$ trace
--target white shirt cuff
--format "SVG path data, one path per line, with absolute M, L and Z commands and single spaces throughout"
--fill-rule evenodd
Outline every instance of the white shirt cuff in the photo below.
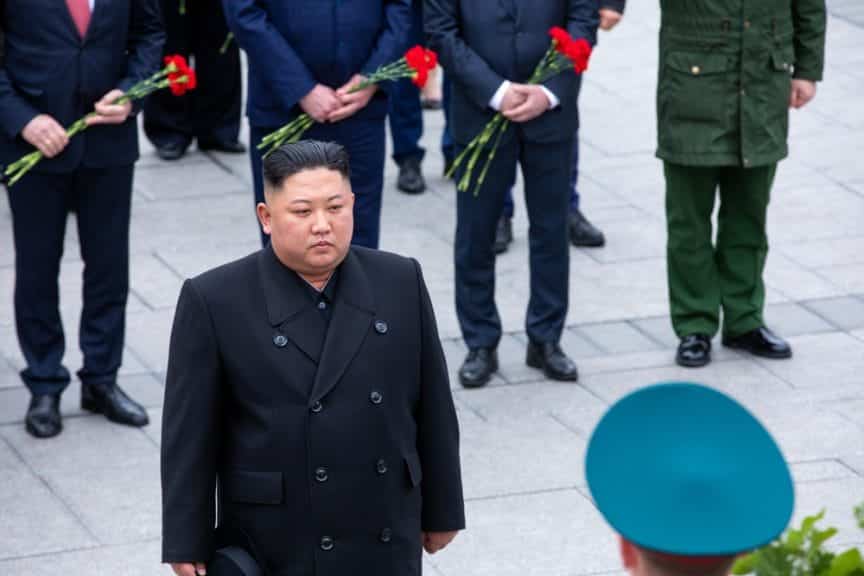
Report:
M 549 101 L 550 105 L 549 109 L 554 109 L 559 106 L 560 102 L 557 96 L 550 90 L 546 87 L 541 85 L 541 88 Z
M 504 80 L 494 94 L 492 98 L 489 103 L 489 106 L 496 111 L 500 111 L 504 96 L 512 83 L 508 80 Z

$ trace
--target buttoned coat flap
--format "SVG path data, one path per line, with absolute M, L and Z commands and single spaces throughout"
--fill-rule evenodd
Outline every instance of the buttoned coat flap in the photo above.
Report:
M 666 58 L 666 63 L 668 67 L 679 72 L 686 73 L 695 76 L 720 73 L 729 69 L 731 59 L 727 54 L 692 51 L 671 51 Z
M 404 457 L 409 477 L 412 487 L 416 487 L 420 485 L 422 480 L 422 468 L 419 456 L 417 452 L 410 452 Z
M 283 474 L 279 472 L 265 472 L 234 470 L 228 473 L 223 482 L 225 493 L 229 500 L 236 502 L 259 504 L 279 504 L 283 502 Z

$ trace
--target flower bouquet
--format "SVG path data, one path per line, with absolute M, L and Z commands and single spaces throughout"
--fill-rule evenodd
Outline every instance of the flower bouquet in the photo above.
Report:
M 384 81 L 391 81 L 406 78 L 411 78 L 413 83 L 420 88 L 424 87 L 428 80 L 429 72 L 437 66 L 438 60 L 436 52 L 417 45 L 408 50 L 404 56 L 395 62 L 382 66 L 364 80 L 351 88 L 348 93 L 353 93 Z M 315 122 L 308 114 L 303 113 L 289 123 L 277 130 L 265 136 L 257 147 L 260 150 L 266 150 L 263 154 L 264 158 L 283 144 L 298 141 L 302 136 Z
M 457 185 L 458 191 L 467 191 L 472 188 L 475 196 L 484 181 L 497 149 L 511 122 L 498 112 L 456 158 L 447 173 L 447 177 L 451 177 L 459 167 L 465 164 L 465 169 Z M 527 82 L 529 84 L 541 84 L 559 73 L 572 67 L 577 74 L 584 72 L 587 68 L 592 49 L 590 44 L 584 39 L 573 39 L 565 29 L 558 27 L 554 27 L 548 32 L 552 39 L 548 49 Z M 481 172 L 472 184 L 472 178 L 475 169 L 484 153 L 486 153 Z M 492 147 L 486 147 L 491 141 Z
M 165 56 L 165 67 L 148 78 L 134 85 L 122 96 L 113 101 L 112 104 L 121 104 L 141 99 L 156 91 L 167 88 L 177 97 L 196 87 L 197 81 L 194 70 L 189 67 L 184 56 Z M 0 176 L 0 180 L 6 183 L 9 188 L 13 185 L 43 159 L 43 154 L 39 150 L 26 155 L 5 168 Z M 91 112 L 78 120 L 66 129 L 67 135 L 70 139 L 88 128 L 87 119 L 97 115 L 96 112 Z

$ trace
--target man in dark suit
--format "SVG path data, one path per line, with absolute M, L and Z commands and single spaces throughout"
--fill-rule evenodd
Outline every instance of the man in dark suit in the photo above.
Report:
M 214 528 L 243 535 L 265 574 L 336 576 L 359 573 L 381 576 L 420 575 L 421 547 L 432 553 L 447 545 L 464 523 L 456 416 L 432 306 L 417 261 L 350 245 L 353 226 L 353 198 L 345 149 L 337 144 L 304 141 L 283 146 L 264 160 L 265 202 L 258 205 L 258 219 L 271 240 L 261 251 L 186 281 L 179 298 L 170 347 L 162 431 L 163 557 L 179 576 L 190 576 L 210 559 L 216 547 Z
M 528 0 L 425 0 L 425 27 L 430 47 L 438 52 L 442 64 L 452 81 L 450 125 L 459 153 L 499 110 L 512 124 L 505 134 L 486 179 L 477 194 L 457 194 L 456 267 L 456 303 L 460 324 L 469 352 L 459 372 L 463 387 L 483 387 L 497 369 L 496 348 L 501 336 L 501 324 L 494 298 L 495 274 L 494 240 L 505 191 L 510 184 L 518 161 L 525 177 L 525 192 L 530 224 L 530 247 L 531 293 L 526 322 L 529 341 L 526 363 L 542 370 L 549 379 L 577 380 L 577 367 L 558 346 L 567 311 L 569 255 L 567 237 L 570 165 L 574 134 L 577 124 L 577 76 L 567 71 L 540 85 L 525 84 L 551 43 L 547 31 L 553 26 L 565 27 L 574 38 L 584 38 L 594 44 L 598 14 L 597 0 L 557 0 L 539 3 Z
M 54 436 L 63 429 L 59 411 L 60 396 L 71 377 L 62 362 L 66 342 L 59 312 L 58 277 L 68 211 L 75 211 L 84 268 L 83 306 L 80 328 L 80 345 L 84 360 L 78 375 L 82 382 L 81 406 L 124 424 L 139 426 L 147 424 L 147 413 L 118 387 L 115 380 L 122 358 L 128 279 L 128 237 L 134 161 L 138 158 L 137 130 L 132 105 L 111 105 L 127 89 L 159 69 L 163 38 L 157 0 L 71 0 L 42 3 L 34 7 L 32 0 L 5 0 L 0 22 L 5 34 L 5 60 L 0 69 L 0 164 L 8 164 L 37 147 L 47 158 L 8 191 L 13 223 L 16 254 L 15 307 L 18 338 L 27 366 L 21 376 L 33 395 L 26 419 L 27 431 L 38 437 Z M 90 120 L 91 128 L 70 140 L 64 128 L 93 109 L 99 114 Z
M 334 0 L 298 0 L 290 2 L 265 2 L 261 0 L 222 0 L 229 26 L 250 60 L 247 110 L 250 126 L 250 152 L 257 204 L 264 200 L 260 152 L 257 147 L 263 137 L 304 112 L 317 122 L 305 135 L 310 138 L 338 142 L 347 148 L 352 162 L 352 188 L 356 195 L 354 244 L 374 248 L 378 247 L 385 152 L 386 85 L 374 86 L 349 94 L 349 89 L 380 66 L 400 59 L 407 47 L 407 35 L 411 21 L 411 0 L 356 0 L 349 2 Z M 262 243 L 268 240 L 262 232 Z
M 155 94 L 148 99 L 144 112 L 144 130 L 163 160 L 176 160 L 183 156 L 194 137 L 200 150 L 213 150 L 241 155 L 246 149 L 238 140 L 241 116 L 241 72 L 240 51 L 235 41 L 226 42 L 228 31 L 221 2 L 210 0 L 184 0 L 185 12 L 181 13 L 179 0 L 160 0 L 166 35 L 165 54 L 193 55 L 199 88 L 178 98 L 167 91 Z

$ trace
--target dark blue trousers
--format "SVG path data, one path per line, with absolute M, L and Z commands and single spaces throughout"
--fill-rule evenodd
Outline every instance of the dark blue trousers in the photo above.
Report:
M 83 283 L 83 306 L 79 330 L 79 343 L 83 356 L 83 366 L 78 373 L 81 383 L 100 386 L 113 386 L 121 364 L 125 332 L 125 313 L 129 283 L 129 229 L 133 165 L 95 169 L 82 168 L 71 174 L 29 173 L 9 191 L 16 256 L 16 268 L 14 306 L 19 343 L 27 365 L 20 375 L 33 395 L 61 394 L 71 379 L 62 362 L 65 351 L 65 336 L 60 314 L 58 279 L 69 210 L 76 212 L 81 255 L 84 262 Z
M 572 141 L 543 144 L 521 141 L 517 134 L 499 147 L 486 179 L 476 195 L 457 192 L 457 226 L 455 244 L 456 308 L 464 340 L 469 348 L 496 347 L 501 337 L 501 323 L 495 302 L 495 258 L 493 247 L 497 220 L 502 212 L 504 196 L 501 192 L 510 186 L 518 162 L 525 177 L 525 196 L 530 225 L 529 231 L 530 297 L 526 318 L 526 330 L 529 338 L 536 343 L 557 342 L 560 338 L 568 309 L 569 257 L 567 225 L 569 194 L 568 180 Z M 457 145 L 457 153 L 463 148 Z
M 442 106 L 444 114 L 444 126 L 441 139 L 441 150 L 445 161 L 452 161 L 455 157 L 455 145 L 449 128 L 450 118 L 449 114 L 450 106 L 450 100 L 451 82 L 447 73 L 442 69 Z
M 388 112 L 393 149 L 392 156 L 394 161 L 399 164 L 408 157 L 422 159 L 426 151 L 419 145 L 423 132 L 423 114 L 419 90 L 410 79 L 403 79 L 390 84 L 388 88 L 389 97 Z M 409 31 L 410 45 L 424 44 L 422 16 L 422 3 L 415 2 L 411 30 Z
M 381 201 L 384 173 L 385 149 L 385 127 L 383 118 L 371 120 L 349 118 L 341 122 L 332 124 L 315 124 L 304 134 L 304 139 L 311 139 L 337 142 L 346 148 L 350 158 L 351 180 L 352 190 L 355 195 L 353 244 L 376 249 L 379 245 Z M 279 127 L 264 128 L 252 126 L 250 130 L 250 151 L 256 203 L 264 201 L 261 153 L 257 148 L 263 137 Z M 262 244 L 266 245 L 270 238 L 261 231 Z
M 572 156 L 570 164 L 571 168 L 569 190 L 570 188 L 569 212 L 576 212 L 579 208 L 579 202 L 580 198 L 578 190 L 579 158 L 579 149 L 578 128 L 574 135 Z M 507 218 L 513 218 L 515 209 L 513 197 L 513 186 L 515 185 L 516 175 L 514 172 L 512 181 L 506 192 L 503 209 L 503 215 Z

